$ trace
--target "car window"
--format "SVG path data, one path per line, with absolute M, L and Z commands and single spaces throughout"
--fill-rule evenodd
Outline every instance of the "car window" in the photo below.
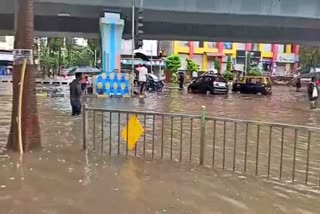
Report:
M 226 82 L 226 80 L 222 77 L 218 77 L 220 76 L 216 77 L 216 80 L 214 81 L 221 82 Z
M 259 78 L 248 78 L 246 82 L 248 83 L 255 84 L 262 84 L 263 83 L 263 79 L 258 77 Z
M 204 77 L 201 77 L 197 79 L 196 78 L 195 82 L 198 83 L 202 82 L 203 78 Z
M 203 82 L 212 82 L 213 81 L 212 77 L 204 77 L 202 81 Z
M 262 84 L 263 83 L 263 79 L 261 78 L 256 78 L 256 84 Z

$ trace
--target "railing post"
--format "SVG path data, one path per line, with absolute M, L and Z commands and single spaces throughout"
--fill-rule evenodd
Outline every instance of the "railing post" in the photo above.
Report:
M 88 119 L 87 108 L 87 104 L 83 104 L 83 114 L 82 118 L 83 116 L 82 130 L 83 146 L 83 150 L 86 150 L 87 146 L 87 141 L 88 125 Z
M 206 107 L 204 106 L 202 106 L 201 118 L 201 122 L 200 137 L 200 165 L 203 165 L 204 163 L 205 147 L 205 134 L 206 118 Z

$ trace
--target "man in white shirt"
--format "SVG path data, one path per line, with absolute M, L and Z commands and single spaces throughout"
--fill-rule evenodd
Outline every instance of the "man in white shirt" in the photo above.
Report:
M 140 95 L 143 95 L 144 93 L 144 89 L 146 84 L 147 78 L 148 69 L 143 65 L 143 66 L 137 68 L 137 70 L 139 73 L 139 77 L 138 77 L 140 88 Z

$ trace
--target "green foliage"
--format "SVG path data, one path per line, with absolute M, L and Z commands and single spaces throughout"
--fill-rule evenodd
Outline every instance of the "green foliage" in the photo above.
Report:
M 193 72 L 198 72 L 200 70 L 200 66 L 192 60 L 188 58 L 186 60 L 187 66 L 187 70 Z
M 261 76 L 262 74 L 259 68 L 258 67 L 253 67 L 255 68 L 251 68 L 250 72 L 249 70 L 247 74 L 249 76 Z
M 320 64 L 320 48 L 315 46 L 302 46 L 300 50 L 300 65 L 303 70 L 308 70 L 312 67 L 319 66 Z
M 251 60 L 252 56 L 251 53 L 247 53 L 247 57 L 246 55 L 247 58 L 245 67 L 245 71 L 250 72 L 251 70 L 251 66 L 252 58 Z
M 232 60 L 231 56 L 228 56 L 227 61 L 226 70 L 230 72 L 232 69 Z
M 220 61 L 217 57 L 214 62 L 214 67 L 219 73 L 221 69 L 220 62 Z
M 178 83 L 178 80 L 177 73 L 172 73 L 171 82 L 174 83 Z
M 233 73 L 231 71 L 227 70 L 226 70 L 223 75 L 225 79 L 230 81 L 233 80 Z
M 40 49 L 40 63 L 43 71 L 47 72 L 51 70 L 56 73 L 62 68 L 66 68 L 76 66 L 96 66 L 95 57 L 95 51 L 99 57 L 100 43 L 96 40 L 88 40 L 88 45 L 87 47 L 76 45 L 75 40 L 70 38 L 48 38 L 47 41 L 44 39 L 40 39 L 40 47 L 38 43 L 34 46 Z
M 171 71 L 172 73 L 176 73 L 181 66 L 181 59 L 179 55 L 177 54 L 172 54 L 172 55 L 168 57 L 166 61 L 166 65 L 167 69 Z

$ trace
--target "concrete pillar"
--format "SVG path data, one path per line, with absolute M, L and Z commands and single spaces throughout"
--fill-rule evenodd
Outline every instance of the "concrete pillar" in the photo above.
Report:
M 220 53 L 223 53 L 224 47 L 224 43 L 222 42 L 218 42 L 218 46 L 217 44 L 218 48 L 218 52 Z
M 208 58 L 207 54 L 204 53 L 202 56 L 203 56 L 202 63 L 202 69 L 203 71 L 207 71 L 208 69 Z
M 293 54 L 298 55 L 300 54 L 300 45 L 293 45 L 292 50 Z
M 100 18 L 100 26 L 102 45 L 102 72 L 111 72 L 116 69 L 120 70 L 121 64 L 121 46 L 122 36 L 124 25 L 124 20 L 120 19 L 120 14 L 114 13 L 105 13 L 104 16 Z
M 245 48 L 246 51 L 251 51 L 252 49 L 252 43 L 246 43 Z
M 276 67 L 276 65 L 278 54 L 278 44 L 272 44 L 272 52 L 273 54 L 271 62 L 272 62 L 272 72 L 274 72 Z
M 224 42 L 218 42 L 218 52 L 220 53 L 224 53 Z M 222 58 L 220 55 L 219 59 L 220 65 L 220 71 L 217 72 L 221 72 L 222 66 Z
M 292 53 L 292 45 L 291 44 L 287 44 L 285 47 L 285 53 L 289 54 Z
M 189 58 L 192 59 L 194 58 L 194 42 L 193 41 L 189 41 Z
M 131 95 L 131 82 L 130 75 L 126 73 L 119 73 L 121 68 L 121 48 L 122 36 L 124 25 L 124 20 L 120 19 L 120 14 L 114 13 L 105 13 L 104 17 L 100 18 L 100 26 L 102 45 L 102 69 L 103 73 L 99 75 L 95 81 L 95 88 L 94 92 L 98 95 L 105 96 L 116 96 L 127 97 Z M 116 68 L 119 72 L 115 72 Z

